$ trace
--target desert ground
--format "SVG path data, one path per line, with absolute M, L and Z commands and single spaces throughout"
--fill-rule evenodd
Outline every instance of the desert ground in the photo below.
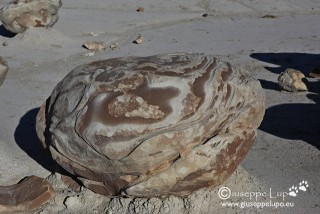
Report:
M 276 213 L 320 213 L 320 81 L 308 75 L 313 68 L 320 68 L 320 2 L 316 0 L 194 0 L 139 0 L 135 1 L 123 0 L 65 0 L 59 11 L 59 20 L 51 29 L 35 28 L 14 36 L 0 26 L 0 56 L 7 60 L 10 68 L 4 83 L 0 88 L 0 186 L 9 185 L 17 183 L 26 176 L 35 175 L 46 178 L 57 168 L 41 147 L 35 131 L 35 118 L 41 105 L 50 95 L 56 84 L 76 66 L 98 60 L 124 56 L 146 56 L 164 53 L 181 52 L 196 52 L 209 54 L 231 63 L 235 68 L 248 70 L 262 84 L 266 98 L 266 112 L 258 133 L 257 141 L 234 174 L 221 186 L 212 190 L 201 190 L 183 199 L 172 197 L 163 200 L 139 198 L 108 198 L 94 194 L 85 188 L 79 193 L 71 191 L 57 191 L 57 197 L 32 213 Z M 299 69 L 309 80 L 307 92 L 286 92 L 279 89 L 277 81 L 279 74 L 289 68 Z M 291 202 L 295 205 L 289 207 L 223 207 L 222 202 L 246 202 Z M 235 196 L 223 201 L 218 195 L 219 187 L 227 187 L 234 192 L 267 192 L 265 196 L 252 201 L 247 197 Z M 101 41 L 107 43 L 107 48 L 101 51 L 93 52 L 82 47 L 84 41 Z M 281 193 L 289 193 L 292 186 L 300 187 L 307 186 L 306 191 L 300 189 L 296 196 L 282 197 Z M 141 34 L 144 39 L 140 45 L 132 42 Z M 0 7 L 10 1 L 0 0 Z M 144 12 L 137 12 L 137 7 L 144 7 Z M 112 50 L 109 46 L 116 43 L 117 47 Z

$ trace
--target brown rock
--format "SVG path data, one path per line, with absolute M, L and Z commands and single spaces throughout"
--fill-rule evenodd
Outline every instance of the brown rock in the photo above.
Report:
M 138 36 L 133 42 L 133 43 L 138 44 L 142 44 L 143 42 L 143 36 L 142 35 L 138 35 Z
M 62 181 L 69 187 L 73 190 L 77 192 L 79 192 L 81 189 L 81 185 L 79 184 L 74 180 L 70 177 L 65 175 L 62 175 L 61 178 Z
M 289 68 L 284 72 L 282 72 L 278 78 L 278 83 L 281 88 L 281 89 L 292 92 L 301 91 L 306 91 L 308 90 L 306 85 L 305 82 L 307 82 L 307 81 L 303 73 L 297 70 Z
M 174 195 L 185 196 L 198 189 L 221 184 L 235 170 L 250 148 L 256 137 L 256 130 L 263 119 L 265 98 L 259 82 L 251 77 L 249 73 L 232 68 L 230 64 L 218 60 L 211 56 L 192 53 L 178 53 L 143 57 L 131 57 L 117 58 L 94 62 L 80 66 L 73 70 L 56 86 L 47 102 L 43 105 L 37 118 L 38 136 L 49 148 L 54 159 L 65 169 L 79 178 L 85 186 L 97 193 L 109 195 L 123 194 L 146 197 Z
M 62 6 L 61 0 L 14 0 L 6 5 L 0 9 L 0 20 L 4 26 L 7 30 L 13 33 L 23 33 L 26 29 L 36 27 L 52 27 L 58 20 L 58 9 Z
M 144 12 L 144 7 L 138 7 L 137 12 Z
M 8 65 L 5 59 L 3 59 L 0 55 L 0 86 L 2 85 L 6 77 L 7 73 L 9 69 Z
M 14 185 L 8 186 L 0 186 L 0 214 L 15 213 L 31 211 L 39 207 L 50 200 L 55 194 L 53 189 L 48 182 L 44 179 L 40 178 L 36 176 L 30 176 L 19 183 Z
M 314 78 L 319 79 L 320 79 L 320 68 L 314 68 L 310 73 L 309 75 Z

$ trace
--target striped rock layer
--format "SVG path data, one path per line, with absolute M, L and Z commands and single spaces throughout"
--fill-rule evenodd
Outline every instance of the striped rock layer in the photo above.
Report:
M 13 33 L 21 33 L 29 28 L 40 27 L 51 27 L 57 22 L 59 17 L 58 14 L 58 9 L 62 6 L 61 0 L 14 0 L 6 5 L 0 9 L 0 20 L 4 26 L 7 30 Z
M 109 195 L 128 195 L 146 197 L 175 195 L 185 196 L 198 189 L 221 184 L 237 167 L 255 141 L 257 128 L 261 122 L 265 111 L 265 99 L 259 82 L 251 77 L 249 73 L 234 69 L 229 64 L 203 54 L 182 53 L 142 57 L 123 57 L 94 62 L 77 67 L 58 84 L 47 101 L 41 108 L 37 117 L 37 133 L 44 146 L 49 148 L 54 159 L 65 169 L 79 178 L 85 186 L 97 193 Z

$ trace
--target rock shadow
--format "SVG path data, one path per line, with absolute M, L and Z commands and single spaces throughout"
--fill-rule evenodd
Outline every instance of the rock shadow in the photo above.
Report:
M 258 60 L 276 65 L 278 65 L 278 67 L 264 67 L 268 70 L 274 73 L 279 74 L 284 71 L 288 68 L 291 68 L 299 70 L 303 73 L 304 73 L 306 77 L 309 77 L 309 74 L 312 69 L 316 67 L 320 67 L 320 54 L 298 53 L 253 53 L 249 56 L 251 57 Z
M 318 149 L 320 149 L 320 119 L 319 121 L 320 113 L 320 104 L 298 104 L 284 104 L 273 106 L 267 109 L 263 120 L 261 125 L 260 125 L 259 129 L 263 131 L 282 138 L 292 140 L 302 140 L 314 146 Z M 318 95 L 318 100 L 320 100 Z
M 279 91 L 280 89 L 279 85 L 276 83 L 271 81 L 260 79 L 258 79 L 262 87 L 265 89 L 275 90 Z
M 302 140 L 312 145 L 318 149 L 320 149 L 320 119 L 319 121 L 320 113 L 320 81 L 314 79 L 308 83 L 309 91 L 314 92 L 306 95 L 307 97 L 315 102 L 314 104 L 304 103 L 288 103 L 269 107 L 266 111 L 263 121 L 259 128 L 261 130 L 271 134 L 285 139 L 296 140 Z M 299 70 L 304 73 L 307 78 L 308 75 L 313 68 L 320 67 L 320 54 L 292 53 L 254 53 L 249 56 L 255 59 L 274 64 L 280 67 L 265 67 L 268 71 L 279 74 L 289 68 L 293 68 Z M 279 90 L 279 88 L 276 82 L 265 80 L 260 80 L 262 87 L 266 89 Z
M 16 36 L 17 34 L 11 32 L 7 30 L 4 26 L 5 25 L 1 25 L 0 28 L 0 36 L 7 37 L 8 38 L 12 38 Z
M 22 117 L 16 129 L 14 134 L 15 140 L 18 146 L 40 165 L 49 171 L 53 172 L 57 172 L 61 170 L 61 167 L 53 160 L 49 151 L 44 149 L 41 144 L 36 132 L 36 118 L 39 108 L 36 108 L 29 111 L 24 115 Z

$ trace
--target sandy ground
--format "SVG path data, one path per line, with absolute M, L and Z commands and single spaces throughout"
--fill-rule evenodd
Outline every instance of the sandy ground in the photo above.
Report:
M 10 69 L 4 84 L 0 88 L 0 185 L 15 184 L 25 176 L 34 175 L 48 177 L 55 166 L 42 151 L 35 132 L 35 117 L 40 106 L 50 94 L 55 85 L 69 72 L 77 66 L 89 62 L 113 57 L 134 55 L 141 56 L 173 52 L 200 52 L 210 54 L 227 61 L 240 69 L 246 69 L 259 79 L 264 89 L 267 99 L 266 114 L 263 122 L 259 129 L 257 141 L 238 169 L 224 185 L 234 192 L 267 192 L 266 196 L 256 201 L 247 197 L 233 196 L 226 200 L 221 200 L 218 196 L 218 189 L 198 192 L 185 199 L 171 198 L 161 201 L 157 199 L 110 199 L 94 195 L 85 189 L 79 194 L 71 192 L 60 192 L 54 201 L 33 213 L 257 213 L 320 213 L 320 85 L 319 81 L 308 77 L 308 73 L 315 67 L 320 67 L 320 0 L 202 0 L 198 1 L 190 0 L 140 0 L 132 2 L 128 0 L 69 0 L 63 2 L 58 23 L 51 29 L 34 29 L 13 37 L 0 27 L 0 55 L 8 61 Z M 292 93 L 279 91 L 277 84 L 277 76 L 288 67 L 301 70 L 309 79 L 309 92 Z M 276 207 L 255 208 L 223 207 L 221 202 L 293 202 L 295 207 Z M 91 56 L 85 56 L 90 52 L 81 47 L 86 40 L 102 41 L 110 45 L 118 42 L 118 48 L 98 52 Z M 292 185 L 298 186 L 303 179 L 308 182 L 307 192 L 300 190 L 296 197 L 288 196 L 283 200 L 280 196 L 275 199 L 273 194 L 288 192 Z M 140 34 L 144 36 L 144 42 L 139 45 L 131 43 Z M 135 12 L 140 5 L 146 10 L 142 13 Z M 90 36 L 89 32 L 96 32 L 98 36 Z M 9 46 L 2 46 L 2 42 L 7 42 Z M 9 0 L 0 0 L 1 5 Z M 202 17 L 205 12 L 208 16 Z

